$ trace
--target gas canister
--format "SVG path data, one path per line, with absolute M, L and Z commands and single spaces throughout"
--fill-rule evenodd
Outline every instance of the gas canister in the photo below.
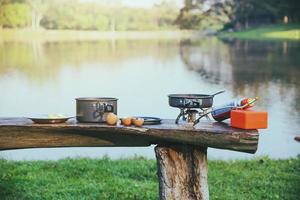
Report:
M 230 102 L 224 105 L 218 107 L 214 107 L 211 113 L 212 117 L 217 121 L 219 121 L 219 122 L 230 118 L 230 114 L 231 110 L 238 109 L 246 109 L 251 107 L 255 104 L 253 103 L 259 98 L 255 97 L 257 98 L 243 98 L 236 100 Z

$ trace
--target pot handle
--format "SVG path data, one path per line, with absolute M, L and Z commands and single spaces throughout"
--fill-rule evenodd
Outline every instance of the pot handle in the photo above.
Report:
M 114 112 L 114 106 L 111 104 L 105 104 L 104 112 Z
M 101 120 L 103 119 L 104 109 L 105 111 L 104 105 L 99 103 L 98 101 L 95 105 L 94 103 L 95 111 L 93 113 L 93 117 L 96 118 L 100 117 L 100 121 Z
M 102 115 L 106 112 L 113 112 L 114 110 L 114 106 L 111 104 L 101 103 L 97 102 L 99 103 L 96 103 L 96 111 Z
M 226 91 L 224 90 L 217 92 L 211 95 L 213 97 Z
M 104 113 L 109 112 L 113 112 L 114 110 L 114 106 L 111 104 L 102 103 L 96 102 L 98 103 L 94 104 L 95 108 L 95 110 L 93 114 L 94 119 L 95 118 L 100 117 L 100 120 L 103 120 Z

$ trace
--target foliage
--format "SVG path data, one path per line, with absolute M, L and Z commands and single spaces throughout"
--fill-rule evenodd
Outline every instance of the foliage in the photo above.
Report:
M 166 8 L 165 5 L 158 5 L 152 9 L 126 7 L 118 5 L 101 5 L 93 3 L 86 3 L 79 6 L 76 4 L 67 4 L 56 9 L 50 9 L 46 12 L 45 17 L 42 22 L 42 24 L 45 28 L 52 29 L 70 29 L 93 30 L 105 30 L 103 31 L 112 30 L 122 31 L 131 30 L 152 30 L 168 28 L 172 28 L 172 24 L 177 14 L 176 8 Z
M 175 22 L 183 29 L 206 29 L 217 30 L 223 28 L 224 24 L 230 21 L 229 15 L 228 14 L 232 12 L 232 8 L 230 4 L 225 0 L 223 4 L 218 2 L 215 4 L 211 4 L 211 2 L 206 0 L 195 0 L 197 1 L 189 0 L 185 0 L 185 6 L 180 11 L 180 13 Z
M 181 10 L 176 22 L 181 28 L 196 29 L 211 28 L 214 26 L 219 29 L 223 27 L 226 29 L 242 29 L 262 24 L 270 24 L 282 22 L 284 17 L 286 16 L 290 22 L 296 23 L 300 22 L 300 1 L 294 0 L 241 0 L 210 1 L 208 0 L 186 0 L 185 5 Z
M 270 24 L 282 22 L 285 15 L 290 23 L 300 23 L 300 1 L 296 0 L 227 0 L 222 1 L 198 0 L 186 0 L 183 8 L 179 10 L 174 4 L 172 0 L 163 0 L 150 9 L 129 7 L 122 5 L 122 0 L 116 3 L 112 3 L 108 1 L 92 2 L 85 2 L 77 0 L 0 0 L 0 25 L 7 28 L 26 27 L 37 28 L 42 27 L 48 29 L 96 30 L 107 31 L 149 30 L 157 30 L 174 29 L 178 26 L 182 29 L 210 30 L 214 31 L 222 29 L 225 30 L 231 29 L 240 30 L 262 24 Z
M 31 28 L 35 29 L 40 28 L 40 23 L 42 19 L 44 16 L 45 11 L 46 11 L 50 1 L 48 0 L 24 0 L 29 6 L 30 4 L 31 10 Z
M 115 160 L 111 160 L 107 158 L 97 159 L 98 160 L 86 159 L 66 159 L 58 161 L 24 161 L 20 162 L 12 161 L 0 160 L 0 196 L 4 199 L 16 199 L 20 200 L 29 199 L 140 199 L 158 199 L 158 182 L 156 174 L 156 165 L 155 161 L 142 158 Z M 271 160 L 267 158 L 260 158 L 262 159 L 239 161 L 209 161 L 209 183 L 210 195 L 212 199 L 246 199 L 250 200 L 255 199 L 276 199 L 289 200 L 298 199 L 300 180 L 300 158 L 284 160 Z
M 30 9 L 28 5 L 21 3 L 14 3 L 12 4 L 7 4 L 0 7 L 0 26 L 4 27 L 15 28 L 19 28 L 24 27 L 28 25 L 30 21 L 30 14 L 29 16 Z
M 26 26 L 33 28 L 39 28 L 40 26 L 47 29 L 61 29 L 84 30 L 118 31 L 137 30 L 151 30 L 172 29 L 176 28 L 173 23 L 178 13 L 178 9 L 172 3 L 172 1 L 163 1 L 152 8 L 142 8 L 126 7 L 121 4 L 103 3 L 98 3 L 84 2 L 77 0 L 55 0 L 51 1 L 45 0 L 4 0 L 0 4 L 0 8 L 4 12 L 8 12 L 10 7 L 16 3 L 13 2 L 17 1 L 30 8 L 23 12 L 30 17 L 31 23 L 22 24 L 22 27 Z M 15 27 L 9 20 L 6 27 Z M 16 12 L 20 12 L 19 7 L 15 7 Z M 28 22 L 28 17 L 26 19 Z

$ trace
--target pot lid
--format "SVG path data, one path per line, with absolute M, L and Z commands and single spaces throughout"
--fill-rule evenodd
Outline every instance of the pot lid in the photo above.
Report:
M 211 98 L 212 96 L 213 95 L 201 94 L 172 94 L 168 95 L 169 97 L 174 98 Z
M 109 97 L 78 97 L 80 98 L 76 98 L 76 100 L 83 101 L 114 101 L 118 100 L 117 98 Z

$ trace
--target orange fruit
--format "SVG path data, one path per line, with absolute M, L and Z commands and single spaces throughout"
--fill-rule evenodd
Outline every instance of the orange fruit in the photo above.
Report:
M 112 125 L 116 125 L 118 120 L 117 114 L 116 116 L 114 113 L 108 113 L 106 120 L 107 124 Z
M 144 119 L 142 118 L 133 118 L 132 121 L 135 126 L 140 127 L 143 125 L 144 121 Z
M 122 124 L 125 126 L 130 126 L 132 122 L 132 117 L 125 117 L 121 119 Z

